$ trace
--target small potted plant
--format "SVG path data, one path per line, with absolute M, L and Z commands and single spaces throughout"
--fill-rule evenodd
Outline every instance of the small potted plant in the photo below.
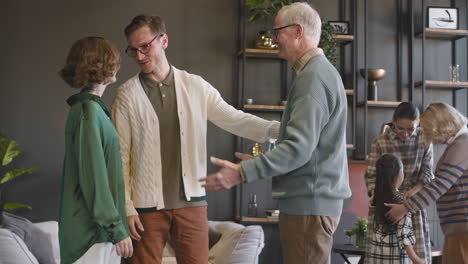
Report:
M 353 236 L 351 235 L 356 235 L 356 247 L 361 248 L 365 248 L 366 244 L 367 229 L 368 221 L 368 220 L 364 218 L 360 218 L 356 223 L 354 227 L 350 230 L 345 230 L 345 235 L 349 237 Z

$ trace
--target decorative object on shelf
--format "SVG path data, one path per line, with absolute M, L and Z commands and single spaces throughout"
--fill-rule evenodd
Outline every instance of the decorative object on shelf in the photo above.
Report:
M 460 82 L 460 66 L 459 64 L 449 65 L 450 77 L 450 81 L 453 82 Z
M 323 49 L 325 55 L 329 61 L 333 64 L 335 64 L 337 59 L 336 50 L 337 43 L 335 38 L 334 37 L 335 33 L 334 32 L 334 27 L 325 21 L 322 21 L 321 35 L 320 40 L 318 47 Z
M 257 217 L 257 207 L 258 209 L 257 203 L 257 199 L 256 194 L 252 193 L 251 192 L 248 205 L 248 209 L 247 216 L 250 217 Z
M 453 29 L 458 29 L 459 24 L 458 17 L 458 8 L 446 7 L 427 7 L 427 24 L 429 28 Z
M 273 36 L 271 31 L 267 30 L 267 28 L 272 28 L 273 20 L 279 10 L 284 6 L 291 4 L 291 1 L 287 0 L 246 0 L 245 3 L 249 10 L 248 22 L 253 22 L 259 19 L 263 21 L 263 29 L 259 32 L 255 41 L 255 47 L 261 49 L 276 49 L 277 45 L 273 44 Z
M 274 44 L 273 43 L 273 36 L 271 32 L 272 31 L 266 30 L 262 30 L 264 31 L 260 31 L 255 41 L 255 47 L 261 49 L 276 49 L 278 45 Z
M 5 172 L 3 176 L 0 177 L 0 224 L 1 226 L 3 215 L 3 210 L 13 210 L 19 208 L 24 208 L 31 209 L 31 207 L 27 205 L 16 203 L 5 203 L 2 193 L 6 183 L 26 173 L 28 174 L 32 174 L 33 168 L 29 168 L 27 169 L 11 169 Z M 14 158 L 20 154 L 20 150 L 17 149 L 18 145 L 15 140 L 6 137 L 0 134 L 0 171 L 1 171 L 12 162 Z
M 261 144 L 259 143 L 255 143 L 255 144 L 252 148 L 252 156 L 254 156 L 254 157 L 259 155 L 263 153 L 263 148 Z
M 346 35 L 350 34 L 349 29 L 349 22 L 347 21 L 328 21 L 328 25 L 329 24 L 333 27 L 334 31 L 334 34 L 345 35 Z
M 251 98 L 247 98 L 246 97 L 245 104 L 250 104 L 248 105 L 253 104 L 253 99 Z
M 285 106 L 287 105 L 287 100 L 281 100 L 279 103 L 280 105 Z
M 381 80 L 385 76 L 386 72 L 384 69 L 367 69 L 368 85 L 368 100 L 378 101 L 378 92 L 377 81 Z M 363 78 L 365 78 L 365 70 L 361 68 L 360 73 Z
M 355 223 L 355 227 L 349 230 L 345 230 L 345 235 L 349 237 L 349 239 L 352 235 L 356 235 L 355 245 L 359 248 L 365 248 L 366 244 L 367 231 L 368 225 L 368 220 L 365 218 L 361 218 Z

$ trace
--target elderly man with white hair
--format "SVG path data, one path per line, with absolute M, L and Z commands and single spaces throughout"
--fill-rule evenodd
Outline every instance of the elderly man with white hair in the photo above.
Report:
M 273 177 L 273 197 L 279 200 L 280 216 L 279 220 L 280 234 L 284 263 L 329 263 L 333 239 L 333 234 L 339 222 L 343 205 L 343 200 L 351 196 L 348 178 L 346 142 L 347 102 L 342 80 L 335 67 L 328 61 L 323 52 L 318 46 L 321 30 L 321 22 L 319 14 L 307 3 L 295 3 L 281 8 L 275 20 L 274 31 L 274 41 L 278 46 L 279 56 L 289 61 L 297 75 L 290 91 L 286 108 L 283 115 L 276 149 L 252 158 L 244 154 L 236 153 L 243 161 L 238 164 L 215 158 L 210 158 L 214 164 L 223 167 L 220 171 L 209 175 L 204 179 L 206 190 L 219 190 L 228 189 L 238 184 Z

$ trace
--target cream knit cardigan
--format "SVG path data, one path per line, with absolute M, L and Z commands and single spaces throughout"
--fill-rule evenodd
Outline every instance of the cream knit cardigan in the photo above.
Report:
M 264 142 L 269 138 L 278 138 L 279 122 L 275 121 L 268 121 L 235 109 L 224 101 L 217 90 L 199 76 L 182 71 L 173 67 L 180 129 L 182 172 L 185 196 L 188 201 L 193 197 L 205 196 L 205 191 L 197 180 L 206 176 L 207 155 L 206 148 L 207 120 L 230 133 L 259 142 Z M 160 130 L 158 118 L 154 109 L 143 89 L 137 74 L 118 88 L 116 96 L 112 106 L 112 117 L 119 135 L 121 150 L 123 171 L 125 182 L 127 215 L 137 215 L 135 208 L 149 208 L 154 207 L 161 209 L 165 207 L 163 198 L 162 185 L 161 151 L 171 151 L 160 149 Z

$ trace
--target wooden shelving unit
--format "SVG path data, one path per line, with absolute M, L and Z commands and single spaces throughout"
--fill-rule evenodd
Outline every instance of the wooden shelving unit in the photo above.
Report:
M 459 82 L 443 81 L 429 80 L 425 80 L 424 83 L 426 88 L 437 89 L 461 89 L 468 88 L 468 82 Z M 420 81 L 416 83 L 415 82 L 415 87 L 422 87 L 423 83 L 424 82 Z
M 241 216 L 243 217 L 236 216 L 235 219 L 236 222 L 244 223 L 263 224 L 276 224 L 279 222 L 278 217 L 270 217 L 272 218 L 264 217 L 251 217 Z
M 244 105 L 242 108 L 243 111 L 248 112 L 280 112 L 284 111 L 285 107 L 286 106 L 278 105 L 258 105 L 250 104 L 248 105 Z
M 249 48 L 245 48 L 247 49 L 240 50 L 237 55 L 240 56 L 244 54 L 245 52 L 245 56 L 251 58 L 278 58 L 278 50 L 274 49 L 265 49 Z M 352 35 L 335 35 L 335 38 L 337 42 L 337 44 L 341 45 L 345 45 L 352 42 L 354 40 L 354 36 Z
M 397 101 L 367 101 L 367 106 L 370 107 L 394 107 L 398 106 L 401 102 Z M 365 102 L 360 102 L 356 105 L 360 106 L 364 106 L 365 104 Z
M 424 29 L 426 38 L 438 39 L 449 40 L 454 40 L 462 38 L 468 36 L 468 30 L 452 29 L 442 29 L 426 28 Z M 422 37 L 423 33 L 421 32 L 416 36 L 421 37 Z
M 353 40 L 354 42 L 354 35 L 335 35 L 335 38 L 337 42 L 337 44 L 341 45 L 345 45 L 351 43 Z

